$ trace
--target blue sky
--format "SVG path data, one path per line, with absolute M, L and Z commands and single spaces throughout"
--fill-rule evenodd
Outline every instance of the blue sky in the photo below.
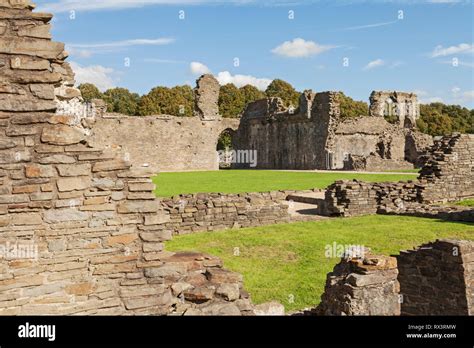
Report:
M 418 92 L 421 101 L 440 101 L 474 107 L 474 93 L 473 2 L 462 0 L 351 1 L 245 0 L 224 1 L 218 0 L 36 0 L 37 8 L 54 12 L 53 33 L 55 40 L 65 42 L 79 82 L 92 81 L 103 89 L 120 85 L 143 95 L 156 85 L 174 86 L 187 83 L 193 85 L 199 74 L 209 71 L 216 75 L 221 83 L 233 82 L 239 85 L 250 83 L 262 89 L 274 78 L 281 78 L 291 83 L 299 90 L 310 89 L 314 91 L 340 90 L 358 100 L 367 100 L 372 90 L 397 90 Z

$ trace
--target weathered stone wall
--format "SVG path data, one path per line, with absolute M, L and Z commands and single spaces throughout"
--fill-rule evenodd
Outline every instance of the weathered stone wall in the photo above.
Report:
M 354 257 L 348 256 L 342 259 L 340 263 L 335 266 L 333 271 L 327 275 L 325 291 L 322 296 L 320 305 L 314 310 L 314 314 L 319 315 L 372 315 L 391 316 L 400 315 L 399 284 L 397 278 L 398 273 L 397 266 L 397 261 L 394 257 L 390 257 L 367 254 L 360 257 Z
M 220 260 L 207 255 L 163 252 L 163 242 L 171 237 L 162 230 L 158 216 L 163 215 L 161 203 L 153 197 L 152 171 L 134 168 L 111 150 L 105 152 L 88 137 L 90 121 L 86 113 L 78 112 L 73 106 L 81 107 L 79 94 L 73 89 L 74 75 L 65 60 L 64 44 L 50 42 L 49 25 L 52 15 L 32 13 L 33 6 L 26 0 L 0 0 L 0 7 L 0 271 L 0 315 L 14 314 L 184 314 L 253 314 L 253 307 L 242 287 L 241 276 L 222 269 Z
M 474 197 L 474 134 L 457 134 L 451 137 L 444 137 L 435 143 L 432 148 L 428 151 L 424 165 L 420 173 L 420 179 L 422 186 L 421 201 L 427 203 L 455 201 L 467 197 Z
M 400 291 L 402 296 L 401 315 L 474 315 L 474 242 L 470 241 L 442 240 L 431 243 L 425 244 L 414 250 L 404 251 L 397 257 L 399 273 Z
M 402 251 L 394 257 L 376 256 L 366 253 L 362 255 L 353 255 L 349 252 L 334 268 L 333 272 L 328 274 L 325 289 L 318 307 L 304 313 L 306 315 L 457 315 L 474 315 L 474 241 L 438 240 L 408 251 Z
M 161 115 L 157 116 L 135 117 L 113 114 L 106 114 L 102 117 L 97 117 L 92 128 L 92 141 L 99 146 L 112 149 L 118 150 L 123 158 L 127 158 L 132 163 L 138 166 L 146 166 L 155 172 L 164 171 L 215 170 L 219 169 L 218 157 L 216 150 L 218 139 L 222 132 L 227 129 L 238 129 L 239 120 L 226 118 L 213 121 L 204 121 L 198 117 L 178 117 Z
M 320 214 L 336 216 L 350 216 L 380 213 L 396 213 L 405 214 L 416 213 L 416 209 L 434 203 L 454 201 L 469 197 L 474 197 L 474 135 L 456 135 L 449 137 L 444 137 L 435 144 L 426 155 L 426 160 L 417 181 L 413 181 L 394 183 L 366 183 L 358 181 L 338 181 L 327 188 L 325 201 L 321 203 Z M 427 210 L 426 215 L 431 216 L 445 216 L 454 219 L 470 219 L 471 214 L 467 213 L 455 214 L 451 211 L 455 208 L 428 208 L 424 207 L 420 212 Z M 458 211 L 463 211 L 463 208 L 458 208 Z
M 266 193 L 230 194 L 204 194 L 184 195 L 162 200 L 163 210 L 169 214 L 159 218 L 164 222 L 163 229 L 169 233 L 184 234 L 202 231 L 210 231 L 272 224 L 290 222 L 291 218 L 288 212 L 288 203 L 284 202 L 288 194 L 284 192 L 270 192 Z
M 336 93 L 330 92 L 314 94 L 310 103 L 302 102 L 298 110 L 288 110 L 284 108 L 282 102 L 277 98 L 262 100 L 249 104 L 242 118 L 238 133 L 238 148 L 249 150 L 257 150 L 258 158 L 257 168 L 268 169 L 311 169 L 326 168 L 327 157 L 326 152 L 326 141 L 329 135 L 331 121 L 337 116 L 338 108 L 335 102 Z
M 430 136 L 422 135 L 415 128 L 415 123 L 410 127 L 387 122 L 383 117 L 363 116 L 357 118 L 341 119 L 338 92 L 313 93 L 307 90 L 300 98 L 300 104 L 297 110 L 286 109 L 280 99 L 274 98 L 259 101 L 249 104 L 243 116 L 238 132 L 239 148 L 257 150 L 258 156 L 258 168 L 297 169 L 354 169 L 358 170 L 401 169 L 412 168 L 421 154 L 432 141 Z
M 393 91 L 374 91 L 370 97 L 370 108 L 369 112 L 371 116 L 378 117 L 396 117 L 400 126 L 403 127 L 411 128 L 415 127 L 417 118 L 418 119 L 420 115 L 419 105 L 416 94 Z

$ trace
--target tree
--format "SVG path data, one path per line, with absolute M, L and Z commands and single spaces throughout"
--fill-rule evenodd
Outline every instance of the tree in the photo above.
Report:
M 85 83 L 80 85 L 79 84 L 78 88 L 81 92 L 83 98 L 85 102 L 89 102 L 93 99 L 103 99 L 103 95 L 100 91 L 94 84 L 89 83 Z
M 224 117 L 239 117 L 243 112 L 246 104 L 245 101 L 244 96 L 241 90 L 237 88 L 234 84 L 226 84 L 220 88 L 219 103 L 219 110 L 220 114 Z
M 338 98 L 341 114 L 341 118 L 349 118 L 363 116 L 369 116 L 369 108 L 367 103 L 360 101 L 356 101 L 339 91 Z
M 240 90 L 243 96 L 244 100 L 245 106 L 255 101 L 266 98 L 266 97 L 265 93 L 261 91 L 257 88 L 255 86 L 249 85 L 245 85 L 245 86 L 240 88 Z
M 296 110 L 299 104 L 300 93 L 295 90 L 292 85 L 284 81 L 279 79 L 274 79 L 268 87 L 265 93 L 267 97 L 278 97 L 282 99 L 284 103 L 287 107 L 293 106 Z
M 114 112 L 123 114 L 128 115 L 137 115 L 138 111 L 138 103 L 140 98 L 138 94 L 132 93 L 127 89 L 123 88 L 115 88 L 107 90 L 104 94 L 104 99 L 107 104 L 109 112 Z
M 154 88 L 146 95 L 141 98 L 139 105 L 139 114 L 144 116 L 147 115 L 151 115 L 164 114 L 178 116 L 192 116 L 194 105 L 194 94 L 192 88 L 189 86 L 179 86 L 171 88 L 159 86 Z
M 417 122 L 418 128 L 423 132 L 435 136 L 449 134 L 453 132 L 468 133 L 474 133 L 474 111 L 458 105 L 446 105 L 442 103 L 432 103 L 428 105 L 420 105 L 420 118 Z

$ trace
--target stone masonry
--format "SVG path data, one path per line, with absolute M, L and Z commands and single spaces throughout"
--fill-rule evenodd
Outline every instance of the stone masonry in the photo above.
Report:
M 399 273 L 398 279 L 400 283 L 400 292 L 403 296 L 401 308 L 401 315 L 474 315 L 474 241 L 442 240 L 422 245 L 414 250 L 403 251 L 397 256 Z
M 193 314 L 250 315 L 256 313 L 248 295 L 243 289 L 241 276 L 223 269 L 221 261 L 212 256 L 195 253 L 171 253 L 163 250 L 163 243 L 172 237 L 163 231 L 159 217 L 163 214 L 161 202 L 153 197 L 152 172 L 142 168 L 135 168 L 122 157 L 117 157 L 112 149 L 105 150 L 95 146 L 89 135 L 88 113 L 78 115 L 74 106 L 80 106 L 80 94 L 73 90 L 74 75 L 65 60 L 67 56 L 63 44 L 52 42 L 49 32 L 52 15 L 32 12 L 34 6 L 27 0 L 0 0 L 0 276 L 0 315 L 99 314 L 105 315 L 152 314 Z
M 319 315 L 390 315 L 388 316 L 400 315 L 399 286 L 397 278 L 398 273 L 397 266 L 397 260 L 393 257 L 379 256 L 368 253 L 363 256 L 355 257 L 348 256 L 342 259 L 340 263 L 336 265 L 332 273 L 328 273 L 325 291 L 322 297 L 320 305 L 314 310 L 314 314 Z
M 368 254 L 355 256 L 347 255 L 334 267 L 334 271 L 328 274 L 325 290 L 321 298 L 321 302 L 318 307 L 303 313 L 305 315 L 462 315 L 474 315 L 474 241 L 446 240 L 438 240 L 408 251 L 401 251 L 399 255 L 391 257 Z
M 389 96 L 397 96 L 392 103 L 405 111 L 396 113 L 399 122 L 392 124 L 376 111 L 379 98 L 375 98 L 377 92 L 373 93 L 371 99 L 371 114 L 352 118 L 342 118 L 338 92 L 314 93 L 306 90 L 301 96 L 299 108 L 285 108 L 281 100 L 277 98 L 271 98 L 250 103 L 243 115 L 237 134 L 237 142 L 240 149 L 257 150 L 259 158 L 257 168 L 268 169 L 335 169 L 358 170 L 392 170 L 412 168 L 418 164 L 418 158 L 432 143 L 432 138 L 417 131 L 415 122 L 417 115 L 411 106 L 407 112 L 402 105 L 417 105 L 416 95 L 398 92 L 392 92 Z
M 444 137 L 435 144 L 425 155 L 426 159 L 417 181 L 413 181 L 394 183 L 366 183 L 358 181 L 338 181 L 327 188 L 325 200 L 321 202 L 320 213 L 324 215 L 337 216 L 351 216 L 380 213 L 389 213 L 410 214 L 425 213 L 429 216 L 443 216 L 456 219 L 461 218 L 472 219 L 472 212 L 468 212 L 469 208 L 437 207 L 429 207 L 434 203 L 444 203 L 474 197 L 474 135 L 463 135 L 457 134 L 451 137 Z M 461 214 L 454 214 L 455 210 Z

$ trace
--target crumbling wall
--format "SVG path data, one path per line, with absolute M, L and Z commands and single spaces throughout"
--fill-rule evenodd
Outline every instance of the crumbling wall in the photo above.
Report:
M 257 101 L 248 105 L 242 118 L 238 133 L 238 144 L 240 149 L 256 150 L 258 155 L 257 169 L 311 169 L 326 168 L 327 163 L 326 144 L 331 127 L 330 125 L 334 117 L 337 117 L 338 109 L 336 102 L 337 93 L 331 92 L 313 94 L 308 102 L 304 96 L 299 108 L 295 110 L 289 110 L 283 107 L 281 100 L 277 98 L 273 98 Z
M 420 116 L 419 106 L 416 94 L 394 91 L 373 91 L 370 97 L 370 104 L 369 115 L 375 117 L 396 117 L 398 123 L 401 127 L 412 128 L 416 128 L 416 121 Z
M 349 251 L 327 276 L 326 286 L 318 307 L 303 314 L 310 315 L 432 315 L 473 315 L 474 311 L 474 267 L 474 241 L 437 240 L 408 251 L 401 251 L 399 255 L 391 257 L 368 254 L 354 255 Z
M 471 214 L 464 212 L 463 208 L 457 208 L 458 214 L 453 213 L 454 208 L 444 207 L 429 208 L 428 204 L 460 200 L 469 197 L 474 197 L 474 135 L 456 135 L 449 137 L 444 137 L 435 143 L 426 156 L 425 164 L 421 170 L 417 181 L 413 181 L 394 183 L 367 183 L 355 180 L 351 181 L 338 181 L 328 187 L 325 196 L 325 201 L 321 203 L 320 211 L 322 215 L 343 216 L 351 216 L 368 214 L 383 213 L 416 214 L 417 208 L 427 216 L 443 216 L 452 219 L 470 219 Z
M 474 134 L 456 134 L 450 137 L 446 136 L 435 142 L 432 148 L 428 151 L 424 165 L 420 173 L 420 179 L 422 187 L 420 197 L 422 202 L 428 203 L 453 201 L 468 197 L 474 197 Z
M 295 110 L 285 108 L 281 100 L 274 98 L 257 101 L 248 105 L 241 122 L 238 132 L 239 148 L 257 150 L 259 158 L 257 168 L 272 169 L 324 169 L 375 170 L 404 169 L 413 168 L 413 164 L 417 163 L 418 155 L 425 150 L 427 145 L 431 145 L 429 136 L 420 136 L 414 124 L 406 127 L 402 124 L 392 124 L 373 112 L 370 116 L 363 116 L 355 118 L 341 119 L 338 92 L 313 93 L 308 90 L 301 95 L 299 108 Z M 396 94 L 399 99 L 410 96 L 410 103 L 416 102 L 416 95 L 401 93 Z M 377 103 L 377 99 L 372 98 L 373 103 Z M 374 91 L 373 96 L 378 94 Z
M 399 273 L 400 291 L 402 295 L 401 315 L 474 315 L 474 275 L 473 271 L 474 261 L 474 241 L 442 240 L 422 245 L 414 250 L 403 251 L 397 257 Z
M 197 117 L 177 117 L 164 115 L 139 117 L 111 114 L 107 114 L 102 117 L 98 116 L 92 128 L 91 141 L 101 147 L 118 150 L 123 158 L 126 158 L 136 166 L 145 166 L 156 172 L 165 171 L 212 170 L 218 170 L 219 166 L 216 147 L 220 134 L 227 129 L 238 129 L 239 120 L 226 118 L 213 121 L 204 121 Z
M 176 196 L 170 199 L 163 199 L 164 210 L 170 214 L 162 217 L 164 230 L 177 234 L 184 234 L 202 231 L 209 231 L 274 224 L 279 223 L 290 222 L 290 216 L 288 212 L 288 204 L 284 202 L 288 194 L 284 192 L 275 191 L 275 192 L 259 193 L 231 194 L 209 193 Z
M 353 316 L 362 315 L 368 315 L 391 316 L 400 315 L 400 311 L 399 284 L 397 278 L 398 273 L 397 266 L 397 261 L 394 257 L 390 257 L 368 254 L 355 257 L 348 255 L 341 260 L 327 276 L 325 291 L 322 296 L 320 305 L 314 310 L 314 314 L 331 316 L 336 315 L 349 315 Z
M 242 287 L 241 276 L 223 269 L 219 259 L 203 254 L 170 253 L 163 250 L 163 242 L 171 237 L 162 231 L 158 218 L 162 207 L 153 195 L 152 172 L 131 167 L 128 161 L 94 145 L 89 136 L 89 120 L 72 85 L 75 79 L 67 62 L 63 44 L 51 42 L 49 33 L 51 14 L 32 13 L 33 6 L 26 0 L 0 0 L 0 271 L 0 315 L 94 314 L 253 314 L 253 307 Z

